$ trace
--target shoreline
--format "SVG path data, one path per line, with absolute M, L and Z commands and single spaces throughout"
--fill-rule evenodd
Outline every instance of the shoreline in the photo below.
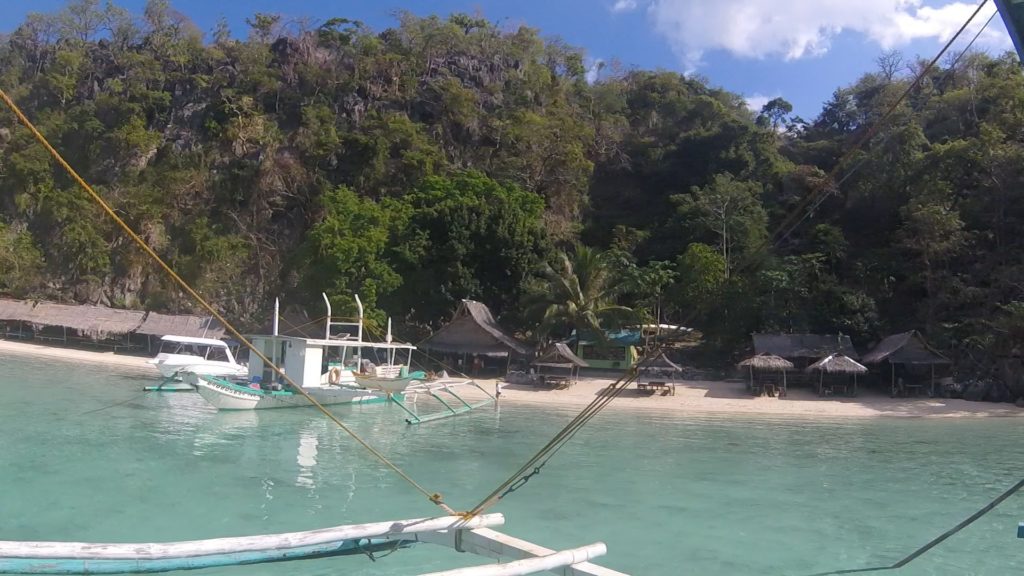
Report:
M 819 397 L 807 389 L 790 389 L 788 398 L 754 397 L 747 394 L 743 383 L 730 381 L 710 381 L 686 380 L 677 383 L 675 395 L 641 394 L 632 385 L 608 405 L 608 409 L 718 417 L 725 416 L 759 416 L 829 420 L 853 418 L 972 418 L 1024 416 L 1024 409 L 1009 403 L 1000 404 L 941 398 L 892 398 L 873 390 L 863 390 L 857 398 Z M 611 378 L 581 377 L 575 385 L 565 390 L 549 390 L 514 384 L 508 384 L 499 379 L 475 379 L 490 394 L 494 393 L 496 385 L 501 384 L 500 403 L 554 407 L 566 409 L 581 409 L 602 393 L 615 380 Z M 0 357 L 21 357 L 50 358 L 70 362 L 84 362 L 105 366 L 117 372 L 139 377 L 158 377 L 158 371 L 147 363 L 148 358 L 6 340 L 0 340 Z M 484 398 L 482 393 L 472 388 L 458 391 L 468 399 L 479 400 Z
M 143 376 L 159 376 L 157 369 L 146 362 L 149 358 L 138 356 L 118 355 L 112 352 L 102 352 L 16 341 L 0 339 L 0 358 L 9 356 L 39 358 L 48 358 L 71 362 L 85 362 L 96 365 L 106 366 L 120 373 Z

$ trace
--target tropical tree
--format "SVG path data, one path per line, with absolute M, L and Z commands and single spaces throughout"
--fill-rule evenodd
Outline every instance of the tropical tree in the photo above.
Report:
M 620 288 L 617 277 L 604 254 L 597 250 L 578 244 L 571 254 L 561 251 L 556 254 L 554 263 L 545 264 L 541 271 L 539 281 L 527 296 L 527 315 L 539 321 L 537 331 L 539 337 L 544 338 L 553 333 L 567 335 L 574 329 L 579 336 L 585 334 L 603 341 L 606 330 L 618 328 L 637 321 L 637 315 L 632 309 L 616 304 L 616 297 Z

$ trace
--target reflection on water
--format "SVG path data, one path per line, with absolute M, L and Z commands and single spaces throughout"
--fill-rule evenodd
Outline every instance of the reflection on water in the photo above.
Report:
M 1021 424 L 1013 419 L 946 421 L 864 419 L 822 422 L 723 417 L 699 419 L 684 413 L 662 414 L 609 410 L 586 427 L 531 481 L 495 508 L 509 519 L 504 531 L 558 549 L 602 540 L 610 550 L 601 563 L 634 575 L 795 575 L 893 562 L 975 511 L 1020 477 Z M 147 382 L 111 378 L 99 368 L 75 367 L 75 379 L 48 380 L 52 365 L 3 359 L 0 381 L 0 507 L 0 540 L 168 541 L 293 531 L 343 524 L 426 516 L 437 510 L 312 408 L 217 413 L 195 393 L 149 394 L 118 406 Z M 457 418 L 409 428 L 395 406 L 332 407 L 333 412 L 427 489 L 440 492 L 454 508 L 471 507 L 548 441 L 575 412 L 505 403 L 500 412 L 481 409 Z M 1024 497 L 1016 496 L 899 572 L 899 576 L 954 574 L 997 576 L 1021 573 L 1021 543 L 1015 538 L 1017 522 L 1024 518 Z M 387 576 L 451 569 L 474 561 L 472 557 L 422 545 L 371 563 L 363 557 L 206 570 L 201 576 L 310 576 L 314 575 Z
M 300 434 L 297 461 L 299 468 L 296 484 L 301 487 L 311 488 L 315 488 L 315 482 L 313 476 L 313 468 L 317 463 L 316 457 L 317 455 L 318 438 L 314 432 L 308 429 L 303 429 Z

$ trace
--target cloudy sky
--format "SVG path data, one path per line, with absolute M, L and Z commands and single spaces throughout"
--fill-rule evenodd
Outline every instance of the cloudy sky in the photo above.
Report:
M 666 69 L 702 75 L 716 85 L 746 96 L 754 108 L 776 95 L 792 101 L 798 114 L 812 119 L 835 88 L 849 83 L 872 68 L 878 55 L 889 48 L 930 58 L 975 9 L 978 3 L 965 0 L 467 0 L 305 0 L 301 2 L 278 0 L 172 0 L 172 4 L 208 32 L 223 15 L 241 36 L 245 33 L 244 19 L 255 12 L 275 12 L 291 17 L 307 16 L 317 19 L 339 16 L 359 19 L 378 30 L 393 24 L 395 11 L 408 10 L 418 14 L 461 12 L 479 13 L 505 27 L 524 23 L 539 28 L 545 36 L 557 36 L 586 50 L 590 62 L 618 62 L 626 66 Z M 29 10 L 52 11 L 63 5 L 63 0 L 35 0 L 31 2 L 0 2 L 0 31 L 11 31 Z M 1013 47 L 998 14 L 980 37 L 976 47 L 996 54 Z M 961 42 L 961 48 L 996 9 L 990 1 Z M 145 0 L 120 0 L 116 2 L 138 13 Z

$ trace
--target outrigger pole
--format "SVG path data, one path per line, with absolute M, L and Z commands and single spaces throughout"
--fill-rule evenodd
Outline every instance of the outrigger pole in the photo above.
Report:
M 108 543 L 0 541 L 0 574 L 102 574 L 151 573 L 349 555 L 366 554 L 410 546 L 418 542 L 431 543 L 449 547 L 457 551 L 509 562 L 504 564 L 479 566 L 437 573 L 432 576 L 516 576 L 546 571 L 569 576 L 626 576 L 621 573 L 591 564 L 587 561 L 606 553 L 603 542 L 558 552 L 494 531 L 488 527 L 504 525 L 502 514 L 485 514 L 469 519 L 458 516 L 446 516 L 339 526 L 302 532 L 162 543 Z

